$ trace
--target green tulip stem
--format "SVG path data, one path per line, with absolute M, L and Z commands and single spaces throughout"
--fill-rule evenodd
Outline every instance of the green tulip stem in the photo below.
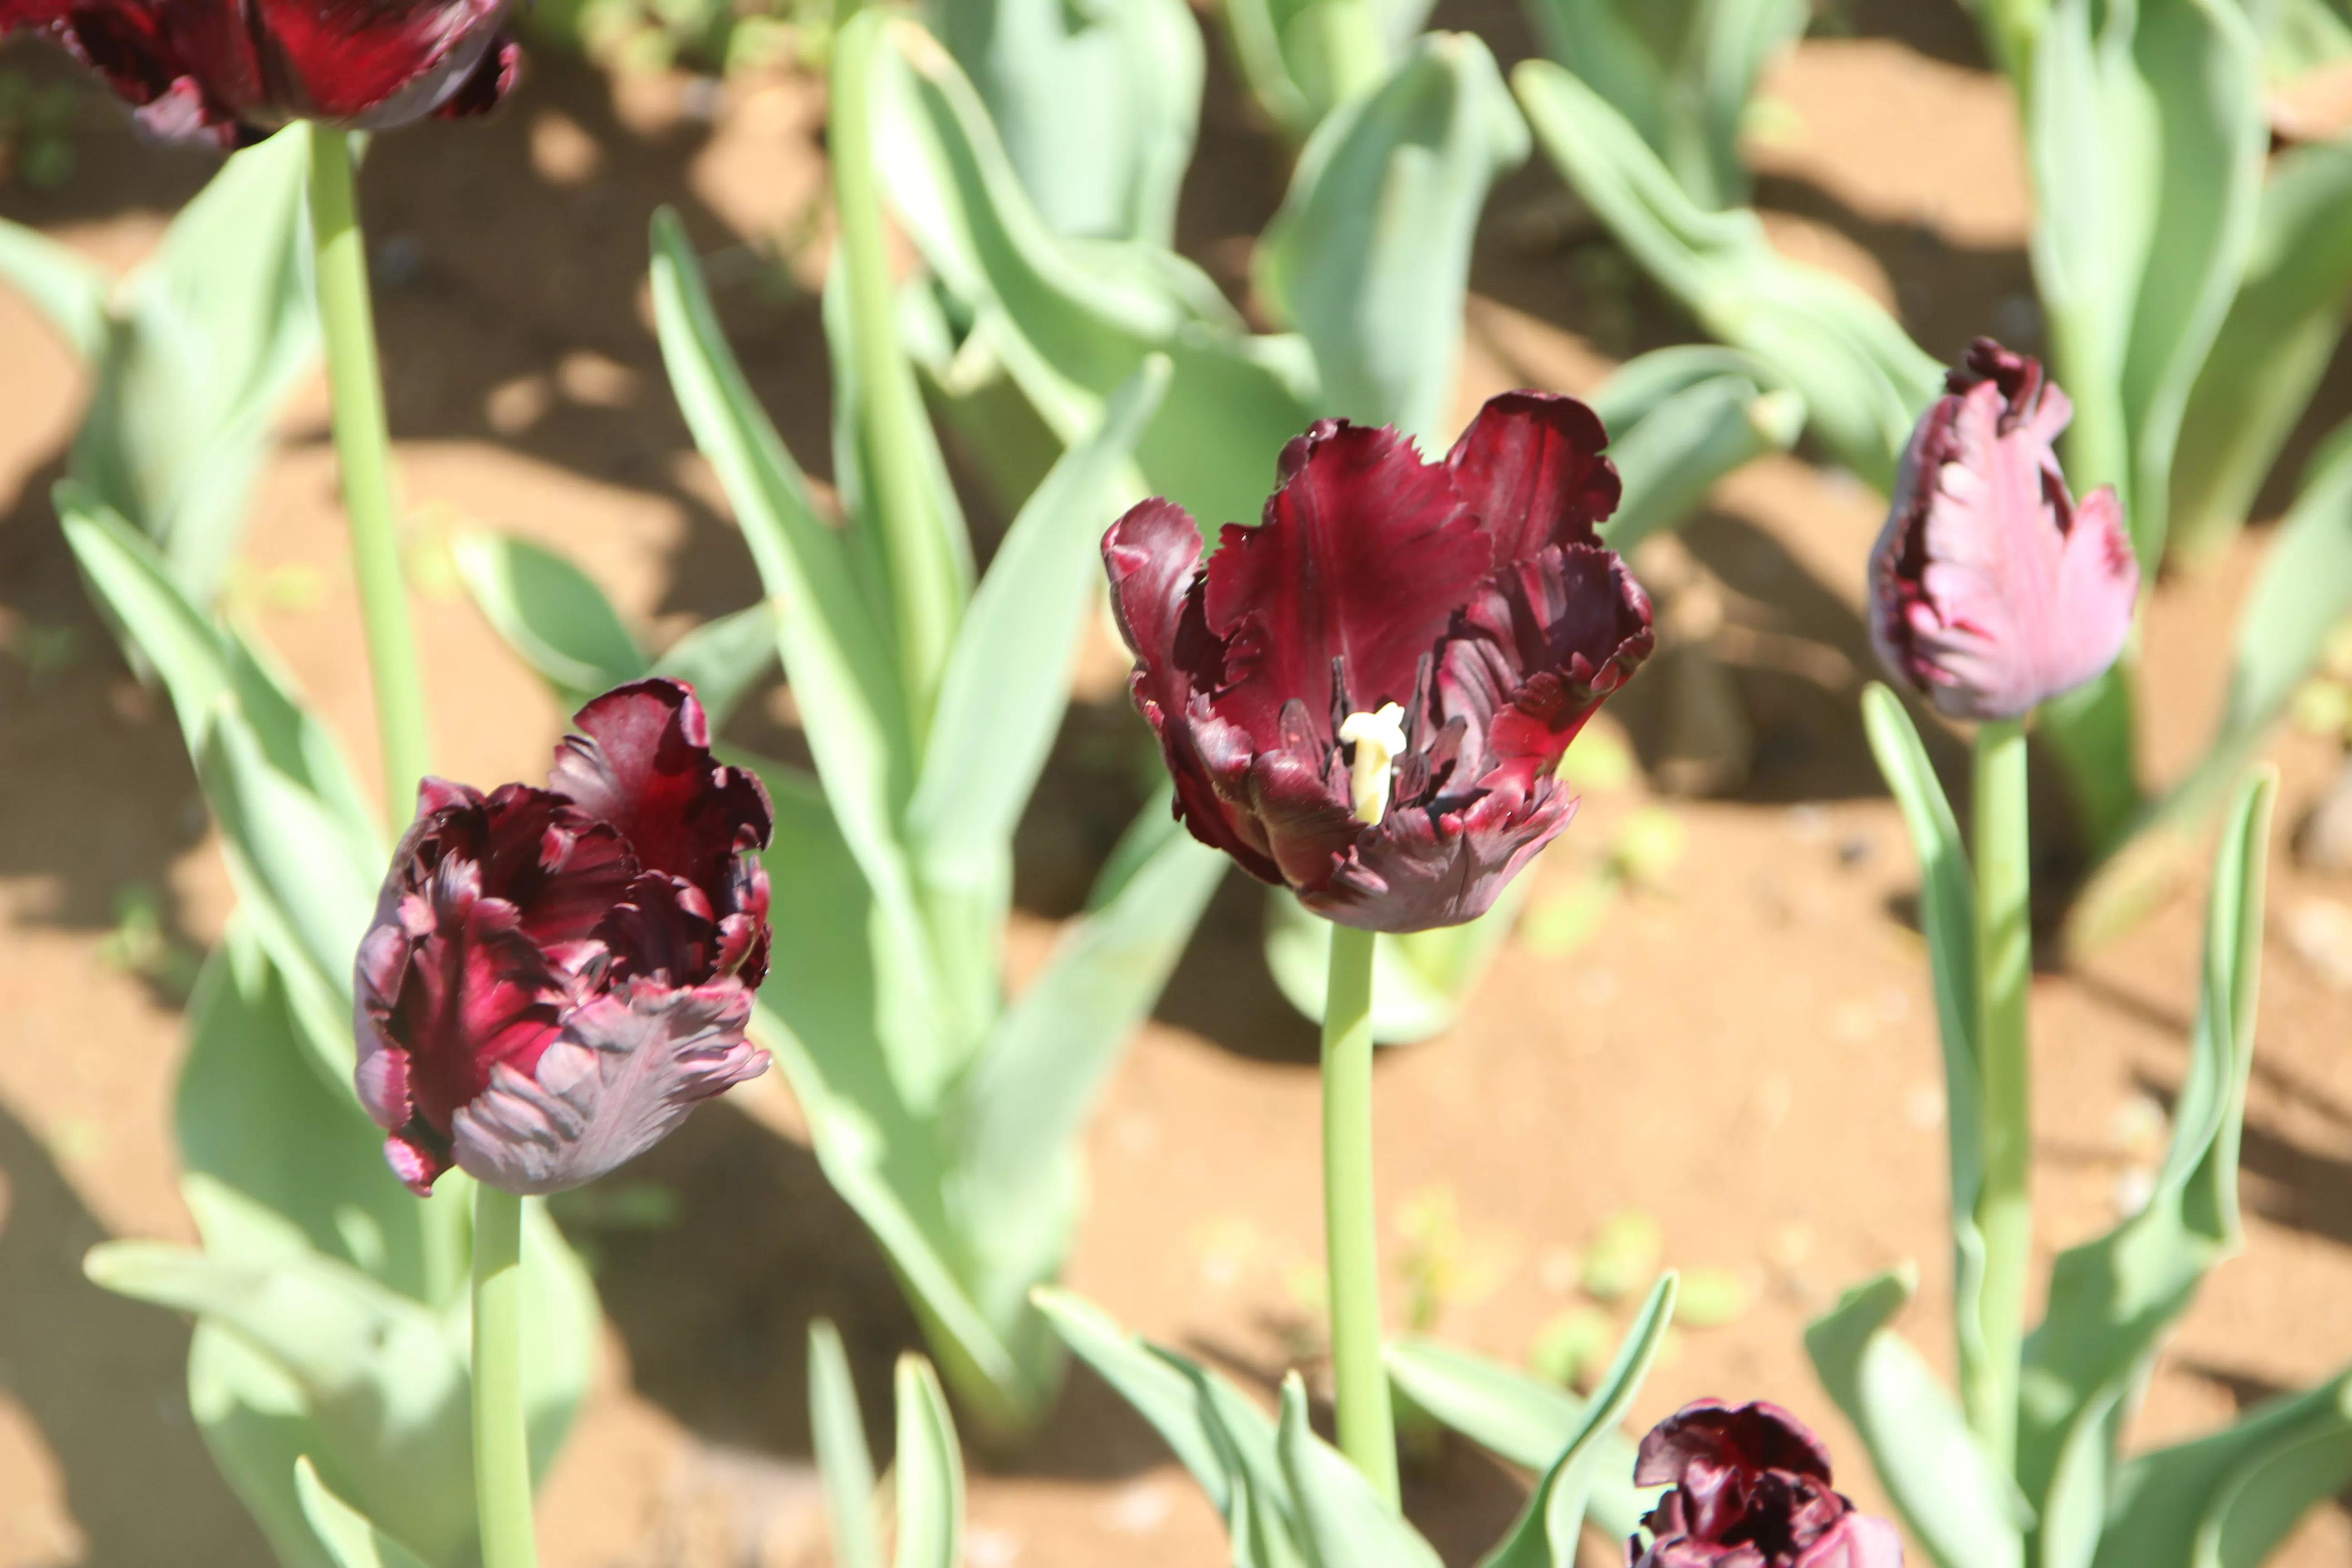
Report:
M 1372 1163 L 1371 1083 L 1374 1048 L 1370 1026 L 1375 933 L 1333 924 L 1322 1038 L 1323 1149 L 1330 1329 L 1339 1448 L 1392 1509 L 1401 1501 L 1390 1391 L 1382 1360 L 1377 1224 Z
M 343 131 L 312 124 L 310 195 L 318 293 L 331 395 L 331 417 L 376 709 L 387 817 L 395 834 L 406 826 L 428 761 L 427 724 L 418 656 L 404 595 L 391 475 L 390 439 L 381 380 L 363 236 L 359 221 L 349 139 Z
M 522 1198 L 485 1182 L 477 1186 L 473 1267 L 472 1406 L 476 1489 L 483 1568 L 536 1568 L 531 1478 L 522 1382 L 523 1276 L 520 1263 Z
M 2019 1374 L 2032 1237 L 2031 1194 L 2032 1134 L 2027 1005 L 2032 966 L 2026 742 L 2020 721 L 1985 722 L 1977 732 L 1974 758 L 1979 1035 L 1983 1096 L 1982 1172 L 1976 1215 L 1986 1249 L 1981 1302 L 1982 1361 L 1964 1376 L 1967 1413 L 1972 1428 L 2005 1472 L 2013 1466 L 2016 1441 Z

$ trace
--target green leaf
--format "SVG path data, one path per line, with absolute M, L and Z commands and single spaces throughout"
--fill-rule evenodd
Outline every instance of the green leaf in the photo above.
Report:
M 614 607 L 593 580 L 563 556 L 515 534 L 470 530 L 453 540 L 453 552 L 459 575 L 484 616 L 510 648 L 572 704 L 646 675 L 648 662 Z
M 712 732 L 716 735 L 776 661 L 780 626 L 777 605 L 766 600 L 689 629 L 653 660 L 649 673 L 685 681 L 694 689 L 706 711 Z
M 1771 247 L 1755 214 L 1743 208 L 1714 213 L 1698 207 L 1621 113 L 1573 74 L 1549 61 L 1528 61 L 1513 71 L 1513 85 L 1540 146 L 1625 248 L 1717 339 L 1752 353 L 1801 395 L 1813 426 L 1847 465 L 1881 489 L 1890 489 L 1897 459 L 1917 414 L 1941 389 L 1941 370 L 1876 303 L 1841 279 L 1783 258 Z
M 2179 881 L 2200 851 L 2210 820 L 2258 753 L 2301 681 L 2321 657 L 2326 639 L 2352 608 L 2352 421 L 2335 430 L 2312 459 L 2301 490 L 2269 547 L 2239 616 L 2230 687 L 2213 738 L 2196 766 L 2134 823 L 2128 846 L 2104 865 L 2070 915 L 2067 945 L 2078 952 L 2100 945 L 2140 917 Z
M 119 292 L 104 350 L 96 358 L 98 384 L 69 462 L 70 475 L 91 487 L 159 546 L 173 580 L 198 604 L 209 604 L 235 552 L 254 478 L 292 383 L 310 363 L 318 339 L 306 216 L 309 129 L 299 125 L 232 158 L 173 222 L 154 259 L 131 276 Z
M 44 316 L 74 353 L 86 361 L 95 361 L 104 353 L 110 331 L 109 297 L 114 284 L 110 276 L 69 247 L 25 226 L 0 219 L 0 278 Z
M 915 743 L 896 658 L 856 580 L 842 539 L 814 512 L 803 479 L 751 394 L 719 330 L 700 270 L 674 213 L 655 219 L 653 279 L 657 324 L 674 390 L 698 445 L 717 469 L 778 614 L 780 649 L 835 819 L 891 937 L 880 946 L 892 969 L 878 995 L 888 1015 L 881 1032 L 890 1069 L 907 1095 L 921 1104 L 939 1092 L 967 1045 L 942 1028 L 926 931 L 896 828 L 914 780 Z
M 341 1568 L 311 1528 L 293 1481 L 294 1467 L 317 1443 L 320 1436 L 300 1391 L 269 1357 L 214 1321 L 198 1320 L 192 1334 L 188 1369 L 188 1394 L 192 1415 L 218 1469 L 264 1533 L 280 1568 Z
M 1289 1480 L 1279 1455 L 1275 1425 L 1226 1381 L 1190 1359 L 1128 1334 L 1098 1309 L 1064 1291 L 1043 1288 L 1034 1293 L 1035 1306 L 1072 1351 L 1106 1380 L 1161 1436 L 1225 1521 L 1234 1568 L 1306 1568 L 1311 1563 Z
M 1178 195 L 1193 151 L 1206 63 L 1198 22 L 1181 0 L 932 0 L 933 26 L 982 96 L 1025 188 L 1050 228 L 1066 236 L 1142 239 L 1172 247 Z
M 1433 0 L 1223 0 L 1222 6 L 1243 79 L 1261 108 L 1294 142 L 1307 139 L 1325 115 L 1349 98 L 1377 83 L 1422 27 Z
M 876 1484 L 871 1455 L 847 1359 L 837 1330 L 827 1319 L 813 1319 L 809 1330 L 810 1418 L 814 1449 L 824 1486 L 830 1538 L 838 1568 L 880 1568 L 882 1559 L 872 1510 Z
M 1951 1398 L 1911 1346 L 1888 1326 L 1915 1293 L 1916 1281 L 1907 1270 L 1896 1270 L 1846 1291 L 1836 1307 L 1809 1326 L 1804 1342 L 1822 1384 L 1860 1435 L 1882 1484 L 1912 1532 L 1939 1568 L 2017 1568 L 2025 1562 L 2023 1531 L 2032 1515 L 2014 1486 L 1980 1447 Z
M 2087 1563 L 2111 1458 L 2112 1436 L 2127 1392 L 2143 1374 L 2160 1336 L 2187 1307 L 2204 1274 L 2240 1246 L 2237 1172 L 2258 989 L 2266 850 L 2277 775 L 2267 769 L 2241 790 L 2216 856 L 2190 1066 L 2175 1109 L 2173 1138 L 2147 1205 L 2104 1237 L 2062 1253 L 2052 1272 L 2045 1320 L 2027 1341 L 2020 1392 L 2019 1480 L 2043 1513 L 2045 1537 L 2063 1525 L 2079 1561 Z
M 1082 1136 L 1087 1120 L 1129 1041 L 1152 1008 L 1227 866 L 1223 855 L 1198 843 L 1174 817 L 1164 795 L 1146 804 L 1127 835 L 1089 912 L 1070 925 L 1030 987 L 1001 1016 L 960 1089 L 948 1132 L 955 1147 L 949 1194 L 958 1233 L 976 1266 L 983 1308 L 1000 1321 L 1021 1313 L 1032 1289 L 1056 1277 L 1076 1232 L 1082 1193 Z
M 1014 520 L 965 616 L 950 655 L 918 784 L 908 813 L 907 836 L 921 880 L 929 887 L 956 887 L 991 902 L 986 923 L 992 934 L 1003 918 L 1000 896 L 1008 887 L 1011 838 L 1044 766 L 1068 701 L 1067 670 L 1100 590 L 1099 542 L 1105 520 L 1115 513 L 1122 471 L 1138 434 L 1156 412 L 1171 374 L 1167 359 L 1154 355 L 1108 405 L 1102 426 L 1062 458 Z
M 2143 565 L 2152 571 L 2166 541 L 2166 505 L 2176 443 L 2191 387 L 2236 293 L 2254 233 L 2267 142 L 2259 39 L 2231 0 L 2156 0 L 2109 8 L 2095 20 L 2094 0 L 2056 0 L 2039 35 L 2028 101 L 2028 150 L 2042 220 L 2033 230 L 2033 260 L 2060 377 L 2074 401 L 2074 420 L 2065 438 L 2068 471 L 2078 489 L 2106 482 L 2117 486 Z
M 1154 352 L 1169 356 L 1174 374 L 1160 413 L 1138 441 L 1137 460 L 1150 490 L 1183 504 L 1205 524 L 1257 515 L 1280 447 L 1312 422 L 1318 408 L 1312 356 L 1302 338 L 1252 336 L 1206 274 L 1153 245 L 1063 241 L 1040 218 L 1007 160 L 980 99 L 944 49 L 911 23 L 891 28 L 892 56 L 877 104 L 877 157 L 892 173 L 889 198 L 928 264 L 976 320 L 974 327 L 1065 445 L 1079 441 L 1099 423 L 1105 403 Z
M 1809 14 L 1803 0 L 1534 0 L 1528 8 L 1548 54 L 1599 92 L 1640 133 L 1697 205 L 1710 210 L 1746 204 L 1749 182 L 1737 145 L 1741 122 L 1761 71 L 1773 54 L 1802 34 Z
M 1585 1427 L 1591 1403 L 1502 1363 L 1427 1340 L 1409 1340 L 1387 1345 L 1384 1358 L 1398 1393 L 1448 1427 L 1515 1465 L 1543 1474 L 1575 1443 Z M 1632 1536 L 1653 1504 L 1657 1489 L 1638 1489 L 1632 1483 L 1636 1447 L 1622 1432 L 1611 1430 L 1592 1438 L 1590 1512 L 1595 1530 L 1620 1542 Z
M 2189 395 L 2170 477 L 2171 552 L 2176 557 L 2200 562 L 2219 550 L 2247 519 L 2261 487 L 2309 402 L 2343 332 L 2348 294 L 2352 294 L 2352 143 L 2293 146 L 2276 159 L 2264 189 L 2243 279 Z
M 327 1489 L 308 1456 L 294 1466 L 294 1483 L 305 1518 L 332 1556 L 338 1568 L 425 1568 L 423 1561 Z
M 1952 809 L 1902 701 L 1884 684 L 1872 682 L 1862 698 L 1865 731 L 1874 756 L 1905 821 L 1920 868 L 1919 919 L 1928 949 L 1945 1075 L 1951 1230 L 1954 1250 L 1955 1335 L 1968 1362 L 1980 1365 L 1983 1352 L 1982 1289 L 1986 1244 L 1974 1215 L 1982 1180 L 1982 1078 L 1978 1032 L 1975 892 L 1971 871 Z
M 1699 508 L 1716 483 L 1758 458 L 1791 448 L 1803 426 L 1806 408 L 1801 395 L 1790 389 L 1764 392 L 1743 375 L 1711 377 L 1673 395 L 1630 426 L 1612 426 L 1610 450 L 1624 486 L 1618 510 L 1601 531 L 1611 549 L 1626 554 L 1654 533 L 1678 528 Z
M 1677 1289 L 1676 1276 L 1669 1272 L 1659 1279 L 1630 1326 L 1607 1373 L 1601 1379 L 1574 1434 L 1545 1472 L 1509 1536 L 1482 1561 L 1481 1568 L 1574 1568 L 1578 1542 L 1592 1492 L 1603 1467 L 1618 1458 L 1618 1428 L 1661 1349 L 1673 1315 Z
M 900 1357 L 895 1379 L 898 1407 L 896 1476 L 898 1499 L 898 1532 L 893 1568 L 962 1568 L 964 1481 L 960 1448 L 944 1395 L 929 1364 L 912 1354 Z
M 1282 1387 L 1276 1449 L 1315 1568 L 1441 1568 L 1438 1554 L 1377 1492 L 1350 1462 L 1310 1430 L 1304 1383 L 1295 1371 L 1286 1376 Z
M 1369 424 L 1392 424 L 1434 450 L 1450 432 L 1472 238 L 1492 180 L 1526 161 L 1528 135 L 1486 46 L 1472 34 L 1426 35 L 1371 95 L 1340 108 L 1319 124 L 1300 156 L 1287 196 L 1255 247 L 1252 271 L 1260 296 L 1278 318 L 1304 332 L 1321 372 L 1323 412 Z
M 2352 1478 L 2352 1373 L 2309 1390 L 2264 1403 L 2223 1430 L 2134 1458 L 2119 1468 L 2095 1568 L 2254 1568 L 2265 1561 L 2312 1506 L 2338 1493 Z

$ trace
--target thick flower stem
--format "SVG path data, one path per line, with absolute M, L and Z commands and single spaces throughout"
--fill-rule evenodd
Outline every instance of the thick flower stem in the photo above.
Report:
M 1382 1362 L 1377 1223 L 1372 1165 L 1371 1085 L 1372 1070 L 1371 1000 L 1375 936 L 1371 932 L 1333 924 L 1322 1040 L 1324 1174 L 1330 1326 L 1339 1447 L 1392 1509 L 1400 1504 L 1400 1491 L 1390 1392 Z
M 2032 1134 L 2027 1005 L 2032 967 L 2026 746 L 2021 721 L 1983 723 L 1976 738 L 1974 787 L 1979 1033 L 1983 1103 L 1981 1181 L 1975 1215 L 1986 1248 L 1981 1301 L 1982 1363 L 1963 1372 L 1965 1403 L 1971 1426 L 2004 1471 L 2014 1466 L 2020 1362 L 2032 1237 L 2031 1186 Z
M 484 1182 L 477 1189 L 473 1268 L 472 1405 L 477 1504 L 484 1568 L 535 1568 L 537 1561 L 532 1512 L 532 1487 L 521 1373 L 523 1312 L 520 1257 L 522 1198 Z
M 417 652 L 404 591 L 390 468 L 390 442 L 381 381 L 362 231 L 360 226 L 348 137 L 341 130 L 312 124 L 310 191 L 319 302 L 331 392 L 331 416 L 377 715 L 387 815 L 395 833 L 405 826 L 428 762 L 427 725 Z

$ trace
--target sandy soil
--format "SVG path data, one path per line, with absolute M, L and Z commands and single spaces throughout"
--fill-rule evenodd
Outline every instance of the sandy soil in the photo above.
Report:
M 1872 664 L 1857 616 L 1874 499 L 1840 473 L 1790 458 L 1738 475 L 1657 570 L 1690 580 L 1721 626 L 1703 649 L 1749 733 L 1716 797 L 1664 801 L 1686 837 L 1683 858 L 1579 949 L 1517 942 L 1449 1037 L 1385 1056 L 1377 1085 L 1382 1206 L 1391 1216 L 1451 1213 L 1435 1252 L 1436 1328 L 1455 1342 L 1515 1359 L 1575 1297 L 1573 1251 L 1620 1209 L 1655 1216 L 1670 1262 L 1732 1270 L 1753 1304 L 1727 1326 L 1682 1332 L 1635 1412 L 1645 1421 L 1699 1394 L 1780 1399 L 1825 1426 L 1863 1500 L 1877 1494 L 1801 1355 L 1801 1324 L 1858 1276 L 1913 1258 L 1926 1284 L 1907 1328 L 1944 1362 L 1940 1077 L 1907 848 L 1863 747 L 1853 705 Z M 365 174 L 365 206 L 388 277 L 380 306 L 442 771 L 480 783 L 536 774 L 562 717 L 454 592 L 443 546 L 452 526 L 489 521 L 561 542 L 657 640 L 753 596 L 750 563 L 663 385 L 642 289 L 646 217 L 669 201 L 709 252 L 735 342 L 791 446 L 815 473 L 828 465 L 810 205 L 823 195 L 819 94 L 790 78 L 708 89 L 546 61 L 495 123 L 388 137 Z M 181 1380 L 185 1326 L 87 1286 L 78 1258 L 105 1236 L 186 1237 L 165 1131 L 180 1024 L 173 984 L 122 964 L 121 902 L 147 900 L 173 949 L 193 953 L 217 933 L 229 897 L 173 722 L 122 667 L 85 605 L 47 505 L 81 391 L 73 363 L 20 304 L 0 303 L 0 1562 L 29 1567 L 264 1561 L 191 1426 Z M 685 1568 L 823 1562 L 807 1456 L 801 1335 L 814 1311 L 842 1321 L 878 1423 L 889 1358 L 916 1337 L 876 1248 L 823 1183 L 774 1087 L 704 1112 L 629 1176 L 674 1189 L 683 1217 L 656 1233 L 582 1225 L 612 1319 L 600 1387 L 544 1498 L 550 1568 Z M 1317 1240 L 1313 1037 L 1265 981 L 1256 949 L 1262 894 L 1235 879 L 1219 899 L 1168 999 L 1118 1076 L 1090 1139 L 1094 1194 L 1071 1281 L 1122 1319 L 1268 1387 L 1297 1353 Z M 1957 10 L 1884 1 L 1854 5 L 1854 37 L 1811 40 L 1774 76 L 1759 195 L 1780 243 L 1877 291 L 1938 354 L 1983 330 L 2032 341 L 2026 199 L 2010 105 Z M 2216 1275 L 2167 1353 L 2135 1436 L 2163 1440 L 2336 1368 L 2352 1347 L 2339 1303 L 2352 1291 L 2352 1008 L 2276 934 L 2290 911 L 2352 890 L 2292 867 L 2284 841 L 2334 764 L 2321 745 L 2288 737 L 2257 1076 L 2246 1137 L 2247 1251 Z M 2080 968 L 2037 982 L 2038 1193 L 2047 1248 L 2095 1234 L 2153 1163 L 2183 1069 L 2200 910 L 2186 900 Z M 974 1474 L 971 1560 L 979 1568 L 1222 1562 L 1217 1523 L 1151 1435 L 1084 1378 L 1031 1454 Z M 1586 388 L 1619 356 L 1689 335 L 1538 165 L 1498 192 L 1478 248 L 1463 404 L 1518 382 Z M 299 397 L 260 491 L 240 596 L 373 777 L 365 682 L 317 387 Z M 82 177 L 60 193 L 0 187 L 0 207 L 119 266 L 139 258 L 205 166 L 138 144 L 95 98 L 81 109 Z M 2178 771 L 2209 730 L 2257 538 L 2206 577 L 2160 591 L 2147 637 L 2150 767 Z M 1280 196 L 1282 158 L 1220 78 L 1183 217 L 1183 244 L 1239 291 L 1251 235 Z M 1610 723 L 1652 766 L 1589 805 L 1542 874 L 1537 902 L 1585 879 L 1689 727 L 1668 682 L 1636 683 Z M 1126 805 L 1072 762 L 1070 788 L 1094 804 L 1025 838 L 1016 959 L 1039 952 Z M 1471 1563 L 1516 1508 L 1522 1481 L 1455 1445 L 1414 1468 L 1408 1506 L 1453 1563 Z M 2321 1509 L 2282 1560 L 2315 1568 L 2352 1555 L 2352 1517 Z M 1515 7 L 1489 0 L 1440 11 L 1523 51 Z M 742 740 L 786 746 L 788 707 L 774 695 L 740 721 Z M 1095 678 L 1073 736 L 1132 722 Z M 2352 373 L 2339 364 L 2311 431 L 2352 410 Z

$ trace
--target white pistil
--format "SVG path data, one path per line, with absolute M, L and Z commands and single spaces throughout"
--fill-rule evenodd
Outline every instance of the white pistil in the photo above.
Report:
M 1367 825 L 1378 825 L 1384 817 L 1391 792 L 1394 761 L 1407 747 L 1401 706 L 1391 701 L 1373 712 L 1357 712 L 1348 715 L 1339 728 L 1338 740 L 1355 748 L 1349 772 L 1354 816 Z

